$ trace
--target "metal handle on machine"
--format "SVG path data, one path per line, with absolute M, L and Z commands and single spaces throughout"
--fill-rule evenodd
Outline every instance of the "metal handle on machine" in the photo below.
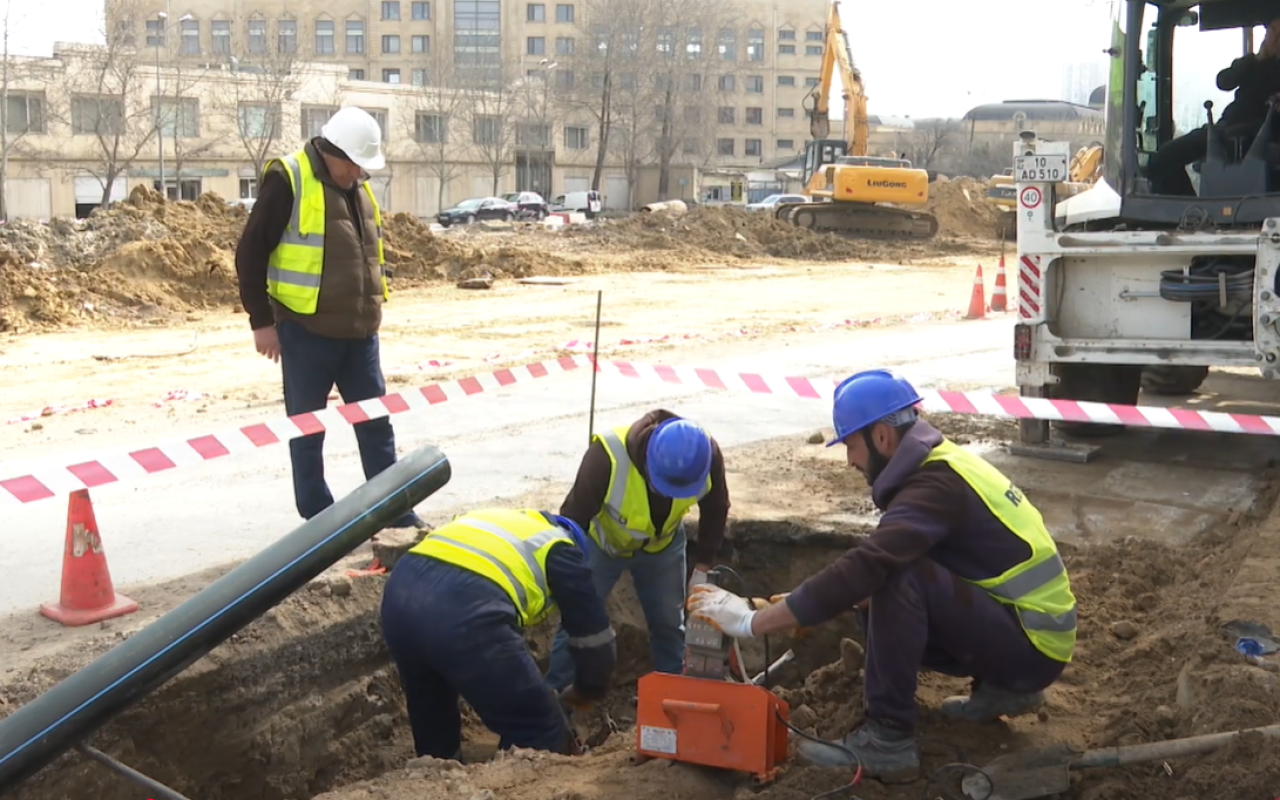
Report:
M 683 711 L 714 714 L 719 714 L 721 709 L 721 705 L 717 703 L 706 703 L 687 701 L 664 699 L 662 702 L 662 707 L 665 712 Z

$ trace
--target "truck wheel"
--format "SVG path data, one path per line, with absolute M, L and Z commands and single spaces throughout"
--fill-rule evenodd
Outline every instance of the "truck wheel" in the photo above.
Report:
M 1052 371 L 1061 381 L 1058 385 L 1051 387 L 1052 397 L 1059 399 L 1081 400 L 1126 405 L 1136 405 L 1141 386 L 1143 369 L 1139 365 L 1055 364 Z M 1061 421 L 1052 423 L 1057 430 L 1071 435 L 1092 437 L 1116 435 L 1124 431 L 1124 425 L 1085 423 Z
M 1209 373 L 1209 367 L 1201 366 L 1164 365 L 1145 367 L 1142 375 L 1141 386 L 1144 391 L 1157 395 L 1182 396 L 1193 394 L 1206 379 Z

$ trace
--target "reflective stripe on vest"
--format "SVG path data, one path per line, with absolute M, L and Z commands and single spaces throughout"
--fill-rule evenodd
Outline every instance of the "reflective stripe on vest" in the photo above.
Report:
M 314 314 L 318 305 L 324 261 L 325 221 L 325 187 L 314 174 L 310 160 L 304 149 L 268 163 L 263 175 L 264 179 L 271 166 L 280 164 L 291 186 L 293 197 L 290 219 L 277 246 L 269 257 L 267 280 L 268 294 L 294 313 L 305 315 Z M 380 209 L 369 183 L 363 181 L 362 186 L 372 205 L 376 240 L 384 300 L 390 298 L 385 269 L 385 254 Z M 364 221 L 356 219 L 353 224 L 362 225 Z
M 712 481 L 709 477 L 696 498 L 672 499 L 671 511 L 660 534 L 651 518 L 648 500 L 648 487 L 643 477 L 633 464 L 624 444 L 631 427 L 621 426 L 597 435 L 593 438 L 602 443 L 611 461 L 611 474 L 604 504 L 599 514 L 591 520 L 590 535 L 607 555 L 614 557 L 628 556 L 639 550 L 652 553 L 661 551 L 670 545 L 682 520 L 698 501 L 710 491 Z
M 970 581 L 1001 602 L 1015 607 L 1024 631 L 1035 647 L 1048 657 L 1068 664 L 1071 660 L 1076 638 L 1077 612 L 1076 603 L 1064 564 L 1039 512 L 1013 483 L 989 463 L 945 439 L 925 458 L 924 463 L 942 461 L 948 464 L 975 492 L 1006 528 L 1029 546 L 1031 556 L 1002 575 L 988 579 Z
M 554 604 L 547 583 L 545 560 L 550 548 L 561 543 L 574 544 L 568 533 L 550 524 L 536 511 L 482 510 L 464 515 L 433 531 L 408 552 L 430 557 L 466 569 L 493 580 L 505 590 L 515 606 L 520 624 L 524 627 L 535 625 L 545 620 Z

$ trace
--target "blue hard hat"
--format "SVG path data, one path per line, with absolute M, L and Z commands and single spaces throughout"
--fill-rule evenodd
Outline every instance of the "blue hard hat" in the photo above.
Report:
M 575 522 L 567 517 L 543 511 L 542 514 L 550 523 L 560 528 L 569 534 L 579 548 L 586 550 L 586 535 L 582 528 Z
M 646 451 L 648 477 L 652 488 L 663 496 L 675 499 L 686 499 L 696 497 L 704 486 L 711 470 L 712 454 L 710 437 L 697 423 L 676 417 L 660 423 L 650 436 Z
M 833 405 L 833 422 L 836 436 L 827 443 L 828 447 L 841 443 L 850 435 L 882 420 L 898 425 L 913 420 L 918 416 L 913 408 L 923 400 L 913 386 L 904 379 L 886 370 L 868 370 L 853 375 L 842 382 L 835 390 Z

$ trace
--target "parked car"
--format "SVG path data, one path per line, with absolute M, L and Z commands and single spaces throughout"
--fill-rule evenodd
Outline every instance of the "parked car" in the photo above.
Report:
M 437 215 L 437 220 L 444 228 L 457 224 L 470 224 L 482 220 L 497 220 L 510 221 L 514 219 L 518 210 L 517 206 L 500 197 L 483 197 L 466 199 L 452 207 L 441 211 Z
M 777 205 L 785 203 L 804 203 L 808 202 L 808 198 L 802 195 L 794 194 L 773 194 L 756 203 L 750 203 L 746 205 L 746 209 L 752 211 L 766 211 L 771 210 Z
M 503 199 L 517 206 L 522 215 L 531 217 L 538 220 L 544 219 L 549 214 L 549 205 L 539 193 L 531 191 L 523 191 L 504 195 Z
M 558 211 L 583 212 L 589 220 L 601 212 L 603 206 L 602 197 L 599 192 L 592 190 L 587 191 L 572 192 L 556 197 L 551 204 L 551 210 Z

